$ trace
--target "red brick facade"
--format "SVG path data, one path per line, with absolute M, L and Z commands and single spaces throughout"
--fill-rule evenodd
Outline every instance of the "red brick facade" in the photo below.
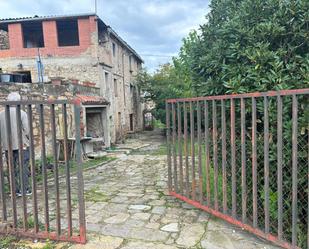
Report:
M 91 45 L 91 41 L 92 33 L 97 32 L 97 22 L 95 16 L 91 16 L 87 18 L 83 17 L 78 19 L 79 46 L 74 46 L 58 47 L 58 39 L 56 21 L 54 20 L 46 20 L 42 22 L 44 39 L 44 47 L 39 49 L 42 56 L 77 56 L 85 52 Z M 10 50 L 0 50 L 0 58 L 19 57 L 33 57 L 37 56 L 37 48 L 24 48 L 23 39 L 22 27 L 21 23 L 13 23 L 8 25 L 9 34 Z
M 42 23 L 43 27 L 43 29 L 44 43 L 46 48 L 56 48 L 58 45 L 57 29 L 56 25 L 56 21 L 46 21 Z

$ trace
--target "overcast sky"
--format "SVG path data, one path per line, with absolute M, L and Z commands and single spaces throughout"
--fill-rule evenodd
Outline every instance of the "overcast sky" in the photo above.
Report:
M 182 38 L 186 36 L 190 30 L 198 28 L 200 24 L 205 23 L 205 16 L 209 10 L 208 6 L 209 0 L 98 0 L 98 15 L 109 25 L 141 55 L 145 61 L 145 65 L 148 69 L 153 70 L 160 64 L 167 62 L 171 59 L 170 55 L 176 55 L 182 43 Z M 94 0 L 0 0 L 0 18 L 42 15 L 51 15 L 72 14 L 94 12 Z

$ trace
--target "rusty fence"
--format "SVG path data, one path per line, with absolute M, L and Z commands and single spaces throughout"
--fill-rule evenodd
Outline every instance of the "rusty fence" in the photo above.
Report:
M 184 99 L 171 99 L 166 101 L 166 114 L 168 153 L 168 183 L 170 194 L 246 230 L 285 248 L 309 248 L 308 201 L 308 193 L 309 145 L 309 89 L 270 92 L 234 95 L 214 96 Z
M 11 234 L 22 237 L 86 243 L 86 235 L 84 197 L 80 136 L 80 104 L 76 102 L 70 102 L 63 100 L 53 101 L 36 101 L 0 102 L 0 134 L 1 138 L 0 149 L 2 155 L 0 159 L 0 196 L 1 200 L 0 207 L 1 212 L 0 223 L 0 234 L 5 235 Z M 72 132 L 74 128 L 74 138 L 69 138 L 75 141 L 76 158 L 73 160 L 69 158 L 69 152 L 68 134 Z M 61 163 L 59 157 L 60 151 L 58 146 L 60 136 L 63 142 L 62 155 L 63 159 Z

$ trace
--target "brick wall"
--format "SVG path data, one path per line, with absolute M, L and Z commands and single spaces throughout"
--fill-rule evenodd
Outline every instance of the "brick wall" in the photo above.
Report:
M 80 45 L 78 46 L 73 46 L 59 47 L 58 44 L 57 34 L 56 21 L 44 21 L 42 22 L 45 47 L 40 49 L 40 54 L 43 56 L 74 56 L 79 55 L 85 53 L 89 50 L 91 50 L 91 42 L 92 32 L 95 32 L 97 29 L 96 21 L 94 17 L 90 17 L 88 18 L 82 18 L 78 19 L 78 29 L 79 33 Z M 14 23 L 8 25 L 9 33 L 9 37 L 10 49 L 4 50 L 0 50 L 0 58 L 16 57 L 20 58 L 25 57 L 36 57 L 38 52 L 37 53 L 37 48 L 23 48 L 23 39 L 22 28 L 21 23 Z M 91 51 L 89 53 L 91 56 Z
M 96 86 L 101 88 L 101 94 L 108 99 L 111 104 L 108 112 L 112 141 L 115 142 L 115 132 L 125 134 L 130 129 L 130 114 L 134 114 L 134 131 L 142 129 L 142 114 L 143 106 L 135 89 L 131 91 L 130 83 L 132 83 L 140 65 L 136 58 L 132 55 L 132 72 L 130 71 L 129 60 L 131 53 L 117 38 L 112 35 L 102 43 L 98 45 L 98 38 L 99 34 L 97 22 L 95 15 L 88 18 L 78 18 L 78 25 L 80 46 L 68 47 L 58 47 L 56 21 L 43 21 L 43 28 L 45 48 L 41 48 L 40 51 L 44 67 L 44 75 L 47 81 L 52 77 L 77 78 L 81 81 L 87 81 L 96 83 Z M 4 50 L 0 51 L 0 67 L 2 67 L 4 72 L 18 71 L 17 65 L 22 65 L 22 70 L 31 72 L 33 82 L 37 82 L 38 77 L 36 64 L 37 48 L 21 48 L 21 50 Z M 114 86 L 114 79 L 117 79 L 118 85 L 118 97 L 115 99 Z M 114 57 L 112 53 L 112 41 L 117 45 L 117 55 Z M 109 76 L 109 81 L 107 86 L 104 76 L 107 71 Z M 105 30 L 101 30 L 101 36 Z M 122 114 L 120 119 L 118 113 Z
M 56 25 L 56 21 L 46 21 L 42 23 L 43 29 L 44 44 L 46 48 L 55 48 L 58 46 L 57 29 Z
M 9 36 L 10 50 L 15 52 L 16 53 L 22 53 L 23 44 L 22 27 L 20 23 L 13 23 L 15 24 L 10 24 L 8 27 Z

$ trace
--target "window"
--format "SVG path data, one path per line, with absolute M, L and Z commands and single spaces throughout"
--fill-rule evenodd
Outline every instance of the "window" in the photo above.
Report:
M 61 20 L 56 22 L 57 26 L 58 42 L 58 46 L 79 46 L 79 39 L 78 24 L 77 20 Z
M 129 114 L 130 126 L 130 131 L 133 131 L 134 129 L 134 121 L 133 114 Z
M 121 128 L 121 112 L 118 112 L 118 126 L 120 130 Z
M 105 94 L 110 95 L 111 89 L 110 89 L 111 87 L 109 81 L 109 73 L 105 72 L 104 75 L 104 81 L 105 87 L 104 86 L 103 89 L 105 88 L 106 92 L 105 93 Z
M 133 71 L 132 67 L 133 69 L 132 64 L 132 55 L 130 55 L 129 58 L 129 66 L 131 74 Z
M 116 57 L 116 44 L 114 43 L 112 43 L 113 56 Z
M 25 83 L 32 83 L 31 71 L 17 71 L 13 73 L 20 74 L 22 78 L 22 82 Z
M 108 74 L 109 73 L 105 72 L 105 84 L 107 88 L 108 86 Z
M 130 85 L 130 96 L 133 97 L 134 91 L 134 87 L 131 83 Z
M 117 79 L 114 79 L 114 89 L 115 97 L 118 97 L 118 92 Z
M 29 22 L 25 22 L 23 23 L 22 24 L 22 28 L 23 36 L 24 48 L 37 48 L 44 47 L 44 43 L 43 32 L 42 22 L 33 22 L 27 23 Z

